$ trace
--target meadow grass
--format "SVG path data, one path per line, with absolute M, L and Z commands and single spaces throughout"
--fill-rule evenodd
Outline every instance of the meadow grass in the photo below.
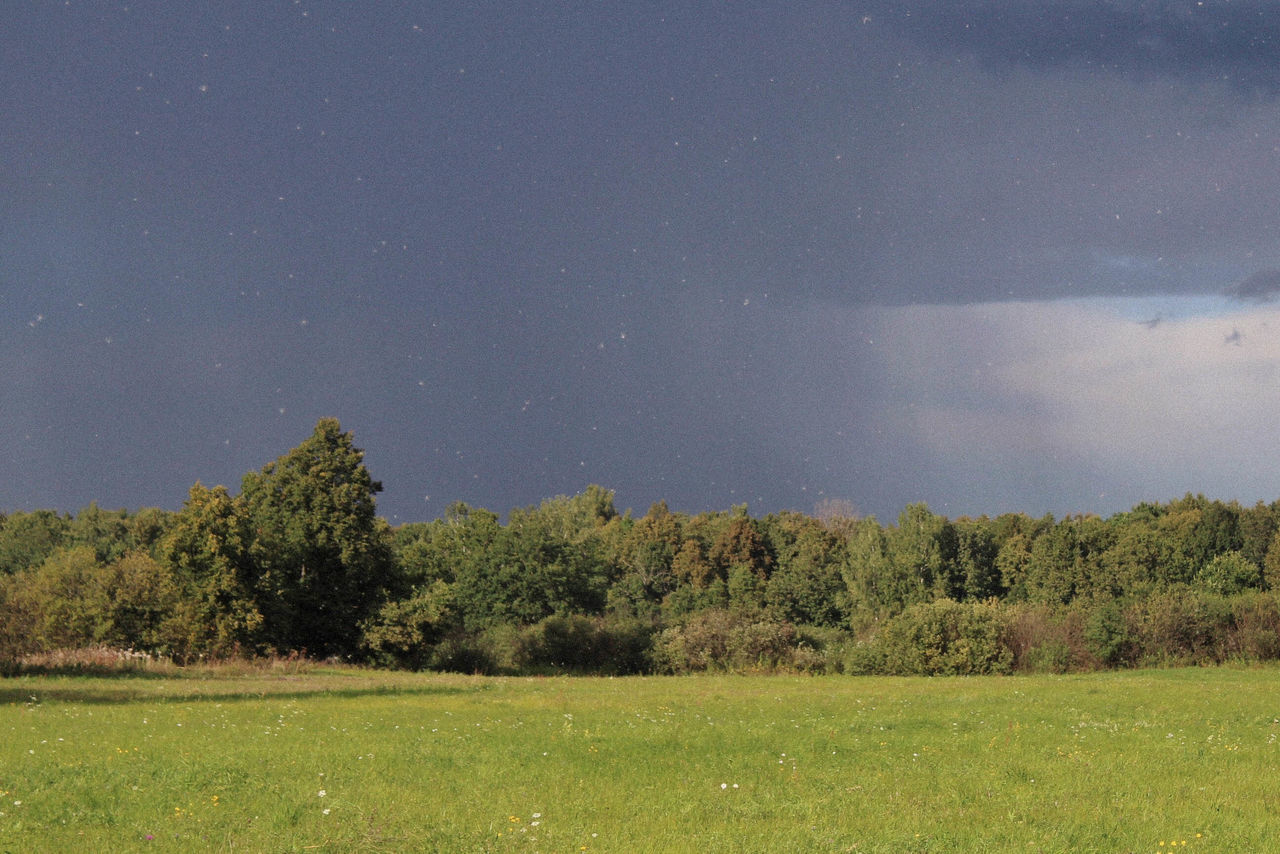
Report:
M 234 851 L 661 852 L 814 851 L 900 852 L 1013 851 L 1187 852 L 1280 850 L 1276 769 L 1280 761 L 1280 670 L 1231 668 L 980 678 L 785 677 L 489 678 L 316 668 L 306 672 L 97 677 L 17 677 L 0 680 L 0 851 Z

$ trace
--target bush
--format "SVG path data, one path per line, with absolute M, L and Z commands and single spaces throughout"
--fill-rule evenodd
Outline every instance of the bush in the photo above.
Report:
M 1042 604 L 1022 604 L 1007 607 L 1005 614 L 1006 623 L 1004 642 L 1013 653 L 1012 669 L 1019 672 L 1047 673 L 1061 673 L 1096 669 L 1100 667 L 1099 659 L 1092 653 L 1086 635 L 1090 612 L 1083 603 L 1070 606 L 1054 606 Z
M 439 642 L 453 618 L 452 588 L 443 581 L 437 580 L 415 591 L 409 598 L 386 602 L 377 614 L 363 625 L 361 645 L 365 653 L 384 664 L 392 664 L 410 669 L 421 669 L 431 660 L 433 645 Z
M 1262 570 L 1239 551 L 1230 551 L 1216 556 L 1197 572 L 1196 580 L 1203 587 L 1212 592 L 1224 595 L 1231 595 L 1246 590 L 1262 587 Z
M 1133 613 L 1143 663 L 1154 664 L 1219 664 L 1227 657 L 1234 626 L 1234 617 L 1230 601 L 1221 596 L 1196 590 L 1186 586 L 1179 586 L 1135 603 Z
M 847 648 L 841 658 L 841 669 L 846 673 L 853 675 L 878 675 L 886 672 L 886 657 L 883 647 L 874 640 L 868 641 L 857 641 Z
M 425 669 L 436 671 L 481 675 L 494 675 L 501 671 L 493 651 L 494 643 L 483 636 L 469 635 L 459 631 L 445 637 L 432 648 L 426 659 Z
M 652 627 L 641 620 L 620 618 L 611 620 L 574 615 L 549 617 L 532 626 L 524 627 L 516 638 L 513 658 L 518 670 L 539 672 L 596 673 L 618 675 L 641 673 L 649 668 L 649 652 L 652 641 Z
M 765 672 L 801 669 L 796 665 L 802 660 L 807 667 L 813 665 L 809 653 L 798 653 L 796 629 L 789 623 L 777 621 L 758 614 L 733 613 L 723 610 L 713 610 L 696 614 L 682 625 L 668 628 L 657 637 L 654 652 L 655 665 L 661 672 L 684 673 L 711 671 L 750 672 Z
M 1232 611 L 1234 626 L 1231 648 L 1232 656 L 1251 661 L 1272 661 L 1280 658 L 1280 608 L 1274 595 L 1251 590 L 1232 599 Z
M 855 642 L 854 636 L 845 630 L 828 626 L 797 626 L 796 633 L 797 639 L 794 660 L 797 671 L 809 673 L 839 673 L 846 672 L 846 659 Z
M 1122 607 L 1116 601 L 1107 601 L 1096 606 L 1089 612 L 1085 622 L 1084 637 L 1089 653 L 1101 664 L 1107 667 L 1115 667 L 1132 663 L 1136 658 L 1136 643 L 1131 634 L 1128 621 Z
M 884 652 L 886 673 L 904 675 L 971 675 L 1010 672 L 1014 652 L 1004 640 L 1006 633 L 1006 616 L 997 603 L 959 603 L 946 598 L 934 602 L 914 605 L 887 623 L 875 640 Z
M 1054 637 L 1048 637 L 1026 651 L 1018 669 L 1031 673 L 1047 673 L 1062 674 L 1071 671 L 1073 658 L 1072 649 L 1064 640 Z

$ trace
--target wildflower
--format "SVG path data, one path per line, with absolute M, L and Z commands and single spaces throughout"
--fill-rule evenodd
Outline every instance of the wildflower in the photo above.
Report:
M 330 814 L 330 808 L 326 808 L 322 810 L 322 814 L 326 816 Z
M 327 791 L 323 789 L 322 789 L 318 791 L 318 797 L 322 798 L 326 797 L 327 793 Z

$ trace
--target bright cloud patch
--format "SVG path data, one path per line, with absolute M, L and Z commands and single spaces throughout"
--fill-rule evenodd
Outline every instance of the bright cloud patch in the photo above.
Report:
M 1280 456 L 1280 307 L 1225 308 L 1220 302 L 1100 300 L 1084 302 L 987 304 L 967 306 L 917 306 L 877 311 L 867 345 L 883 371 L 883 429 L 915 443 L 923 455 L 967 460 L 967 467 L 983 480 L 1057 477 L 1103 499 L 1109 509 L 1147 499 L 1164 500 L 1189 490 L 1242 501 L 1273 500 L 1280 492 L 1280 471 L 1270 463 Z M 1098 509 L 1098 502 L 1080 494 L 1081 509 Z

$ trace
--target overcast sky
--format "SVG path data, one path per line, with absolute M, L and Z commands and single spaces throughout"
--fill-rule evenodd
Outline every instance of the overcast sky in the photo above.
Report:
M 689 513 L 747 503 L 753 515 L 840 499 L 888 520 L 914 500 L 945 514 L 1111 512 L 1192 492 L 1250 503 L 1280 497 L 1280 232 L 1280 4 L 1236 0 L 1043 2 L 469 3 L 232 0 L 210 4 L 32 0 L 0 11 L 0 510 L 180 506 L 193 482 L 229 485 L 305 439 L 320 416 L 338 416 L 385 487 L 378 509 L 393 522 L 435 518 L 455 499 L 503 512 L 598 482 L 639 513 L 660 498 Z

